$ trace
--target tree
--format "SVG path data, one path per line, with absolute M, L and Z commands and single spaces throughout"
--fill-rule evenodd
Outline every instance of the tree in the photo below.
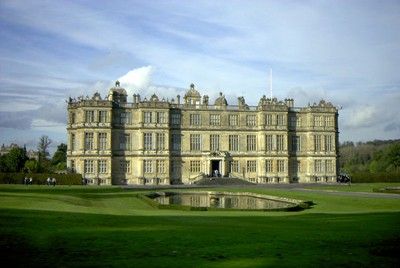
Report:
M 58 144 L 57 150 L 53 156 L 52 160 L 52 164 L 54 167 L 55 165 L 57 170 L 62 170 L 66 168 L 67 152 L 67 145 L 63 143 L 62 142 L 59 146 Z
M 40 171 L 40 167 L 38 161 L 34 159 L 31 159 L 26 161 L 24 167 L 26 171 L 32 173 L 36 173 Z
M 26 151 L 22 148 L 16 147 L 10 150 L 7 154 L 2 157 L 1 165 L 3 166 L 2 169 L 3 172 L 17 172 L 21 171 L 24 167 L 25 161 L 28 159 L 26 155 Z
M 39 163 L 41 163 L 48 158 L 46 157 L 49 156 L 48 148 L 52 141 L 48 136 L 44 135 L 43 134 L 40 138 L 38 145 L 39 157 Z

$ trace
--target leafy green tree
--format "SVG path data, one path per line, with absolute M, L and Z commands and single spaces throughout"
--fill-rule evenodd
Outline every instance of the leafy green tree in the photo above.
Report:
M 26 161 L 24 166 L 26 171 L 31 173 L 35 173 L 40 172 L 40 167 L 38 161 L 34 159 L 31 159 Z
M 59 146 L 58 144 L 57 150 L 53 156 L 51 163 L 58 170 L 65 170 L 67 165 L 66 166 L 67 154 L 67 145 L 63 143 L 62 142 Z
M 394 144 L 388 148 L 388 152 L 387 153 L 389 162 L 395 171 L 399 171 L 400 169 L 400 143 L 395 143 L 397 144 Z
M 24 148 L 15 147 L 10 150 L 5 156 L 4 154 L 4 158 L 2 161 L 2 167 L 4 164 L 3 172 L 18 172 L 23 170 L 25 162 L 28 159 L 26 155 L 26 150 L 22 149 Z
M 63 143 L 62 142 L 59 146 L 58 144 L 57 150 L 54 154 L 52 159 L 52 163 L 53 165 L 57 165 L 59 163 L 66 162 L 67 156 L 67 145 Z
M 6 155 L 2 155 L 1 157 L 0 155 L 0 172 L 8 172 L 7 162 L 6 159 Z

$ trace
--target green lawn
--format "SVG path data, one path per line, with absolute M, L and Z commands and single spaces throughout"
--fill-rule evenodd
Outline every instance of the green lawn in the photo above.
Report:
M 383 188 L 387 186 L 396 187 L 400 187 L 400 183 L 356 183 L 358 184 L 353 184 L 347 185 L 349 184 L 333 185 L 329 185 L 317 186 L 307 187 L 307 188 L 312 189 L 316 189 L 331 190 L 337 191 L 358 192 L 373 192 L 373 189 L 378 189 Z
M 10 262 L 10 267 L 94 267 L 289 267 L 400 267 L 398 253 L 400 249 L 400 199 L 394 199 L 346 196 L 272 188 L 264 189 L 248 187 L 244 190 L 274 195 L 314 201 L 315 205 L 312 209 L 296 212 L 195 211 L 157 210 L 135 196 L 139 190 L 126 190 L 115 187 L 31 186 L 0 185 L 0 250 L 3 263 Z M 227 189 L 223 191 L 238 191 L 238 188 Z

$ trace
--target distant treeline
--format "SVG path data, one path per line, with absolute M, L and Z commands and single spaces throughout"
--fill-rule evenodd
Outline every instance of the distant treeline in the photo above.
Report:
M 345 142 L 341 144 L 339 149 L 340 155 L 340 159 L 339 161 L 341 170 L 351 175 L 353 179 L 353 182 L 367 182 L 390 181 L 400 181 L 400 139 L 395 140 L 377 140 L 365 142 L 360 142 L 356 143 L 352 142 Z

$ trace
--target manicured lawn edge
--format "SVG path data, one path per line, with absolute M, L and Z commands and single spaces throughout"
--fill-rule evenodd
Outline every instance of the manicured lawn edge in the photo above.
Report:
M 172 204 L 164 205 L 166 204 L 160 204 L 153 199 L 156 197 L 161 196 L 160 192 L 153 192 L 145 194 L 137 194 L 136 197 L 144 201 L 154 208 L 163 209 L 170 209 L 188 211 L 255 211 L 278 212 L 282 212 L 301 211 L 305 209 L 310 209 L 314 205 L 314 201 L 307 201 L 292 199 L 285 198 L 273 196 L 247 192 L 242 194 L 251 196 L 267 198 L 272 200 L 276 200 L 294 203 L 294 205 L 290 207 L 285 208 L 265 209 L 239 209 L 223 208 L 201 207 L 196 207 L 180 205 Z M 236 194 L 238 193 L 224 192 L 217 192 L 220 194 Z M 161 192 L 167 194 L 172 192 L 170 191 L 167 192 L 163 191 Z M 184 192 L 187 193 L 199 193 L 198 192 Z M 182 191 L 179 192 L 182 193 Z

